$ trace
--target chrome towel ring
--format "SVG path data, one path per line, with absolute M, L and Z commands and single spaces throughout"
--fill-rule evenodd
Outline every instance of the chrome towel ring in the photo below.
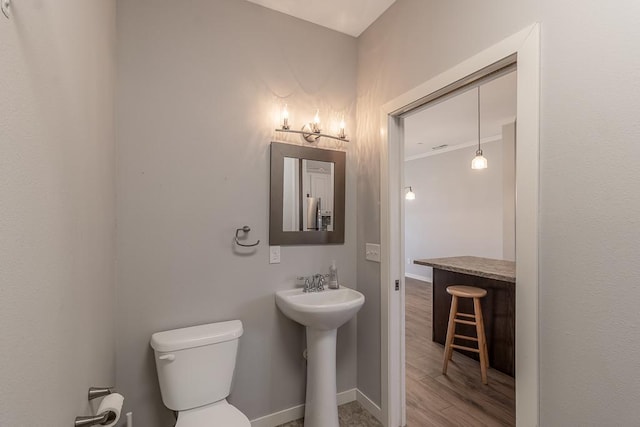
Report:
M 0 7 L 2 11 L 2 12 L 7 19 L 10 19 L 9 10 L 11 4 L 11 0 L 1 0 Z
M 235 235 L 235 243 L 240 246 L 245 247 L 253 247 L 257 246 L 260 242 L 260 240 L 253 244 L 245 244 L 241 243 L 238 239 L 240 231 L 246 234 L 250 232 L 250 230 L 251 230 L 249 226 L 246 225 L 241 228 L 237 228 Z

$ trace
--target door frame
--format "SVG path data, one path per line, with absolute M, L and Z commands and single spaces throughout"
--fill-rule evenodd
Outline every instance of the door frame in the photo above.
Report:
M 380 123 L 382 147 L 380 159 L 381 255 L 381 406 L 384 426 L 390 427 L 406 426 L 405 363 L 405 331 L 404 252 L 403 153 L 402 139 L 403 133 L 401 114 L 425 99 L 509 57 L 514 57 L 517 64 L 516 194 L 516 282 L 518 287 L 516 295 L 516 423 L 520 426 L 533 427 L 539 424 L 539 322 L 538 318 L 539 234 L 539 118 L 540 92 L 540 24 L 535 23 L 490 47 L 396 98 L 382 106 Z M 400 280 L 400 291 L 395 290 L 395 280 Z

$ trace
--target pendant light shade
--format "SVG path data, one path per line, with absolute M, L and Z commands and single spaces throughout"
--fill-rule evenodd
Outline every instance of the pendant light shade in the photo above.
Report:
M 482 149 L 481 151 L 480 149 L 476 151 L 476 155 L 471 164 L 472 169 L 486 169 L 488 165 L 487 159 L 483 156 Z
M 406 192 L 405 197 L 406 200 L 415 200 L 416 196 L 414 192 L 412 190 L 411 186 L 407 187 L 404 187 L 406 188 L 404 189 L 409 188 L 409 190 L 410 191 Z
M 476 155 L 472 161 L 471 166 L 473 170 L 486 169 L 488 165 L 487 159 L 483 155 L 482 150 L 480 146 L 481 135 L 480 130 L 480 86 L 478 86 L 478 94 L 477 98 L 478 106 L 478 148 L 476 152 Z

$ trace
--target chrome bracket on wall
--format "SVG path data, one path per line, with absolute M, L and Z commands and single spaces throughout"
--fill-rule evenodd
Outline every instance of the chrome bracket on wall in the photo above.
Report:
M 116 413 L 112 411 L 107 411 L 95 416 L 80 416 L 75 419 L 74 427 L 88 427 L 98 425 L 107 425 L 114 422 L 116 418 Z
M 7 19 L 10 19 L 9 11 L 11 4 L 11 0 L 1 0 L 0 7 L 2 11 L 2 12 Z
M 106 411 L 102 413 L 94 416 L 77 416 L 74 423 L 74 427 L 88 427 L 98 425 L 107 425 L 114 422 L 116 420 L 117 414 L 112 411 Z M 90 387 L 88 393 L 88 400 L 90 401 L 94 399 L 106 396 L 112 393 L 112 388 L 108 387 Z
M 106 396 L 112 393 L 112 388 L 110 387 L 90 387 L 88 393 L 88 400 L 90 401 L 94 399 Z
M 237 228 L 235 235 L 235 243 L 240 246 L 245 247 L 252 247 L 257 246 L 260 242 L 260 240 L 253 244 L 245 244 L 241 243 L 238 239 L 240 231 L 246 234 L 250 232 L 250 227 L 246 225 L 241 228 Z

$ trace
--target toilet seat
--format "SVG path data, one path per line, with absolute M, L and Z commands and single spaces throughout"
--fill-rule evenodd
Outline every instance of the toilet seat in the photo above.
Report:
M 179 411 L 177 422 L 175 427 L 251 427 L 249 419 L 239 410 L 225 400 L 223 400 L 213 404 L 200 407 L 185 411 Z

